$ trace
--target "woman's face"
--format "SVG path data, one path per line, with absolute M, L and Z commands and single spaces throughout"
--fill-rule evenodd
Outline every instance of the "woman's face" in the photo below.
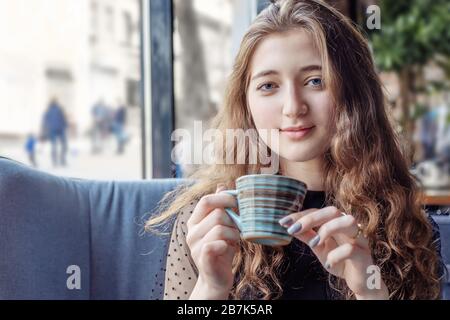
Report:
M 332 120 L 333 105 L 330 92 L 323 87 L 320 55 L 309 35 L 304 30 L 292 30 L 288 32 L 272 34 L 260 42 L 253 55 L 250 65 L 250 76 L 251 80 L 247 92 L 248 105 L 257 130 L 266 129 L 274 129 L 279 130 L 279 156 L 287 160 L 297 162 L 309 161 L 323 155 L 329 146 L 334 126 Z M 272 143 L 261 136 L 265 143 L 271 148 Z

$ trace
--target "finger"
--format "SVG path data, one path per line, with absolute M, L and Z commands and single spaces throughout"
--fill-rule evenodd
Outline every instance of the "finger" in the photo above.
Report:
M 293 236 L 301 241 L 306 244 L 309 244 L 317 235 L 317 233 L 313 230 L 309 230 L 307 231 L 302 233 L 294 234 Z
M 214 257 L 226 254 L 229 245 L 226 241 L 222 240 L 217 240 L 215 241 L 209 242 L 205 244 L 202 248 L 202 254 L 207 257 Z
M 318 210 L 319 209 L 312 208 L 310 209 L 309 209 L 291 214 L 286 216 L 279 220 L 279 224 L 284 227 L 286 228 L 290 227 L 293 223 L 302 217 L 306 215 L 314 212 Z
M 236 253 L 237 251 L 236 247 L 229 244 L 223 240 L 218 240 L 204 244 L 201 251 L 201 257 L 199 263 L 203 269 L 207 270 L 214 266 L 217 262 L 217 257 L 222 256 L 226 257 L 231 261 Z M 212 271 L 214 270 L 209 270 Z
M 295 234 L 292 236 L 298 239 L 310 247 L 312 251 L 323 265 L 324 263 L 326 258 L 326 254 L 331 250 L 332 250 L 337 247 L 336 246 L 336 242 L 335 241 L 331 242 L 326 242 L 324 246 L 316 246 L 318 245 L 311 247 L 310 245 L 318 235 L 317 232 L 312 229 L 302 233 L 299 233 Z
M 198 223 L 202 220 L 212 211 L 217 208 L 233 207 L 237 207 L 237 202 L 236 198 L 231 195 L 224 193 L 219 193 L 217 194 L 209 194 L 202 197 L 195 207 L 191 216 L 188 221 L 188 228 Z
M 210 242 L 212 242 L 218 240 L 224 240 L 232 244 L 237 243 L 240 239 L 240 235 L 239 231 L 235 228 L 228 227 L 221 225 L 216 225 L 207 233 L 201 241 L 205 243 Z
M 220 225 L 216 225 L 210 230 L 206 234 L 203 238 L 199 239 L 198 238 L 194 239 L 195 236 L 190 233 L 187 234 L 187 244 L 191 251 L 192 257 L 198 257 L 201 253 L 205 245 L 211 242 L 215 242 L 219 240 L 223 240 L 229 245 L 236 247 L 240 240 L 240 234 L 237 229 L 224 226 Z
M 348 259 L 350 259 L 358 263 L 365 264 L 370 264 L 369 257 L 363 249 L 359 248 L 356 244 L 346 243 L 330 251 L 327 256 L 325 264 L 325 269 L 329 269 L 338 264 Z
M 217 225 L 221 225 L 237 229 L 236 225 L 234 223 L 228 215 L 223 209 L 215 209 L 199 223 L 191 227 L 188 232 L 191 242 L 202 238 L 212 229 Z
M 340 234 L 345 235 L 348 239 L 353 240 L 353 237 L 358 234 L 359 229 L 356 220 L 353 216 L 349 215 L 345 215 L 333 219 L 325 223 L 321 226 L 317 232 L 317 237 L 311 240 L 310 247 L 319 246 L 331 237 Z
M 287 229 L 288 233 L 292 235 L 300 233 L 305 232 L 323 224 L 333 219 L 343 215 L 336 207 L 331 206 L 316 210 L 316 211 L 301 217 L 293 224 Z

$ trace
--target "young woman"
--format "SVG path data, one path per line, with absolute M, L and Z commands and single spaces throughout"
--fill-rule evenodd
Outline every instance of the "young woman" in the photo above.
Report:
M 169 299 L 391 299 L 435 299 L 440 297 L 441 264 L 438 232 L 421 207 L 419 192 L 386 113 L 384 94 L 366 41 L 344 16 L 326 4 L 315 0 L 276 0 L 258 16 L 244 37 L 228 84 L 224 105 L 214 120 L 213 127 L 223 132 L 227 129 L 274 129 L 279 131 L 279 173 L 306 182 L 308 190 L 302 211 L 289 216 L 280 222 L 294 238 L 290 245 L 283 247 L 269 247 L 241 240 L 237 229 L 223 208 L 236 206 L 235 198 L 219 191 L 235 188 L 235 179 L 243 175 L 261 173 L 262 164 L 217 164 L 204 166 L 191 176 L 197 183 L 176 192 L 176 198 L 164 212 L 147 223 L 149 229 L 176 215 L 168 254 L 164 298 Z M 368 279 L 380 270 L 378 280 Z M 264 141 L 270 150 L 271 141 Z

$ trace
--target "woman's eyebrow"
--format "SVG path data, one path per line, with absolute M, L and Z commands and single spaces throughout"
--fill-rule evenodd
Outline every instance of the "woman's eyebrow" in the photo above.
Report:
M 251 82 L 252 81 L 258 78 L 270 75 L 277 75 L 278 73 L 277 71 L 273 70 L 266 70 L 262 71 L 258 73 L 251 78 Z
M 317 71 L 321 71 L 322 69 L 321 65 L 307 65 L 309 66 L 305 66 L 300 69 L 300 72 L 304 72 Z
M 258 78 L 270 75 L 275 75 L 279 74 L 279 72 L 274 70 L 265 70 L 258 73 L 251 78 L 251 82 L 252 81 Z M 323 70 L 322 69 L 320 65 L 308 65 L 303 67 L 298 71 L 302 72 L 319 71 Z

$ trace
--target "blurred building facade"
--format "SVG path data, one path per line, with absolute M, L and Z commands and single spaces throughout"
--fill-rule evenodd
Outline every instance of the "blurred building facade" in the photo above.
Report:
M 120 102 L 128 106 L 139 105 L 140 54 L 139 49 L 139 0 L 79 0 L 75 1 L 59 0 L 0 0 L 0 70 L 0 135 L 22 136 L 30 132 L 39 133 L 42 115 L 51 97 L 56 97 L 63 107 L 69 121 L 73 133 L 84 133 L 91 124 L 91 106 L 101 98 L 105 103 L 115 106 Z

